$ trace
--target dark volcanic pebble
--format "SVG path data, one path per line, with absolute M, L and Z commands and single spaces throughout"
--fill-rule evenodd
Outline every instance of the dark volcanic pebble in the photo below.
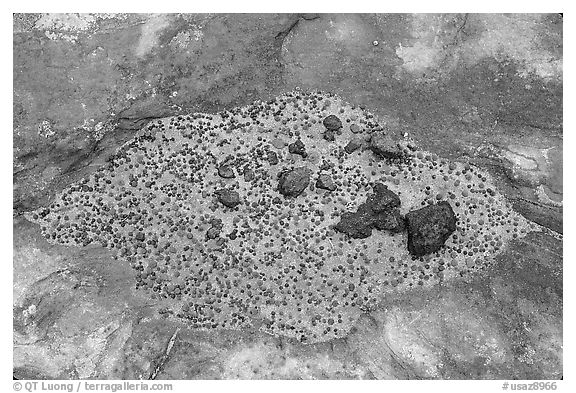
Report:
M 339 232 L 344 233 L 353 238 L 366 238 L 371 236 L 374 220 L 374 212 L 365 204 L 361 204 L 356 212 L 347 212 L 343 213 L 339 222 L 335 225 L 334 229 Z
M 378 156 L 382 158 L 387 158 L 391 159 L 400 158 L 403 154 L 402 150 L 398 144 L 398 141 L 396 140 L 388 134 L 383 132 L 377 132 L 372 135 L 370 141 L 370 149 Z
M 323 133 L 323 138 L 328 141 L 335 141 L 335 132 L 331 130 L 326 130 L 324 134 Z
M 220 234 L 220 229 L 216 227 L 210 227 L 207 232 L 206 235 L 207 239 L 216 239 Z
M 255 177 L 255 172 L 251 169 L 245 166 L 243 176 L 244 174 L 244 180 L 247 182 L 251 182 Z
M 336 185 L 333 180 L 329 175 L 325 174 L 321 174 L 318 178 L 318 179 L 316 183 L 316 187 L 327 190 L 331 191 L 335 191 L 337 189 Z
M 283 195 L 287 197 L 295 197 L 302 193 L 309 183 L 310 180 L 311 170 L 305 167 L 300 167 L 281 173 L 279 177 L 278 191 Z
M 439 250 L 452 233 L 456 230 L 456 218 L 451 206 L 448 202 L 443 201 L 435 205 L 427 206 L 418 210 L 409 212 L 406 216 L 408 231 L 408 249 L 411 254 L 418 256 L 425 255 Z
M 218 169 L 218 175 L 223 178 L 234 178 L 235 176 L 233 171 L 231 167 L 227 165 L 220 165 Z
M 357 138 L 352 138 L 345 147 L 344 150 L 349 154 L 350 154 L 357 150 L 362 146 L 362 142 L 361 140 Z
M 239 204 L 241 203 L 240 197 L 238 192 L 232 190 L 228 190 L 224 189 L 217 191 L 217 193 L 219 202 L 228 207 L 233 208 Z
M 337 116 L 333 115 L 329 115 L 323 120 L 323 124 L 326 128 L 328 130 L 332 131 L 336 131 L 342 128 L 342 123 L 340 119 Z
M 267 158 L 270 165 L 275 165 L 279 163 L 279 159 L 277 154 L 275 153 L 277 152 L 269 151 L 268 154 Z
M 304 158 L 308 155 L 305 149 L 305 145 L 303 143 L 299 138 L 297 141 L 288 145 L 289 153 L 294 154 L 300 155 Z
M 352 124 L 350 127 L 350 131 L 355 134 L 362 132 L 362 129 L 356 124 Z

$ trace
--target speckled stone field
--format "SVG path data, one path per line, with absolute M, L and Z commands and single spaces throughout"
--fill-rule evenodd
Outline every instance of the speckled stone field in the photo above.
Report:
M 562 21 L 561 15 L 331 15 L 325 14 L 263 15 L 55 15 L 14 15 L 14 375 L 19 378 L 200 379 L 240 378 L 405 379 L 559 379 L 562 375 Z

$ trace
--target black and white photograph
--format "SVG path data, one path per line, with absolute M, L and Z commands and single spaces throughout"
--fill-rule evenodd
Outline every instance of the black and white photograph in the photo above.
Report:
M 381 380 L 380 393 L 390 380 L 492 381 L 490 391 L 527 390 L 563 390 L 563 13 L 501 12 L 331 12 L 303 13 L 294 5 L 291 12 L 163 12 L 136 13 L 12 12 L 12 132 L 5 143 L 12 151 L 12 380 L 5 391 L 81 391 L 110 390 L 97 381 L 123 384 L 121 390 L 195 391 L 172 388 L 169 381 L 212 380 Z

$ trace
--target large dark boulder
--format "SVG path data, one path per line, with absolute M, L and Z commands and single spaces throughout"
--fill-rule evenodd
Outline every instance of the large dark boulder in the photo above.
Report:
M 279 175 L 278 191 L 283 195 L 287 197 L 295 197 L 301 194 L 306 188 L 309 184 L 310 180 L 311 170 L 305 167 L 300 167 L 294 169 L 283 172 Z
M 406 215 L 406 219 L 408 232 L 408 249 L 410 253 L 416 256 L 421 256 L 432 253 L 439 250 L 450 236 L 456 229 L 456 218 L 451 206 L 448 202 L 443 201 L 435 205 L 432 205 L 410 212 Z

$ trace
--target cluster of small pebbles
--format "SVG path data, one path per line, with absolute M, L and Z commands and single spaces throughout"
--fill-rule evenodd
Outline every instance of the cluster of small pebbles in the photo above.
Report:
M 346 336 L 361 313 L 374 309 L 387 292 L 430 286 L 486 268 L 510 239 L 523 236 L 532 229 L 531 224 L 512 211 L 503 196 L 494 188 L 488 174 L 470 165 L 447 161 L 421 150 L 381 123 L 362 107 L 350 106 L 331 94 L 290 92 L 273 100 L 215 114 L 194 114 L 163 119 L 150 123 L 112 157 L 107 166 L 63 191 L 50 206 L 27 214 L 27 218 L 41 225 L 44 236 L 52 243 L 81 246 L 97 244 L 112 250 L 135 269 L 136 287 L 149 292 L 152 297 L 169 302 L 165 313 L 188 321 L 191 328 L 205 329 L 257 327 L 263 331 L 311 343 Z M 363 213 L 361 233 L 359 237 L 347 220 L 356 218 Z

